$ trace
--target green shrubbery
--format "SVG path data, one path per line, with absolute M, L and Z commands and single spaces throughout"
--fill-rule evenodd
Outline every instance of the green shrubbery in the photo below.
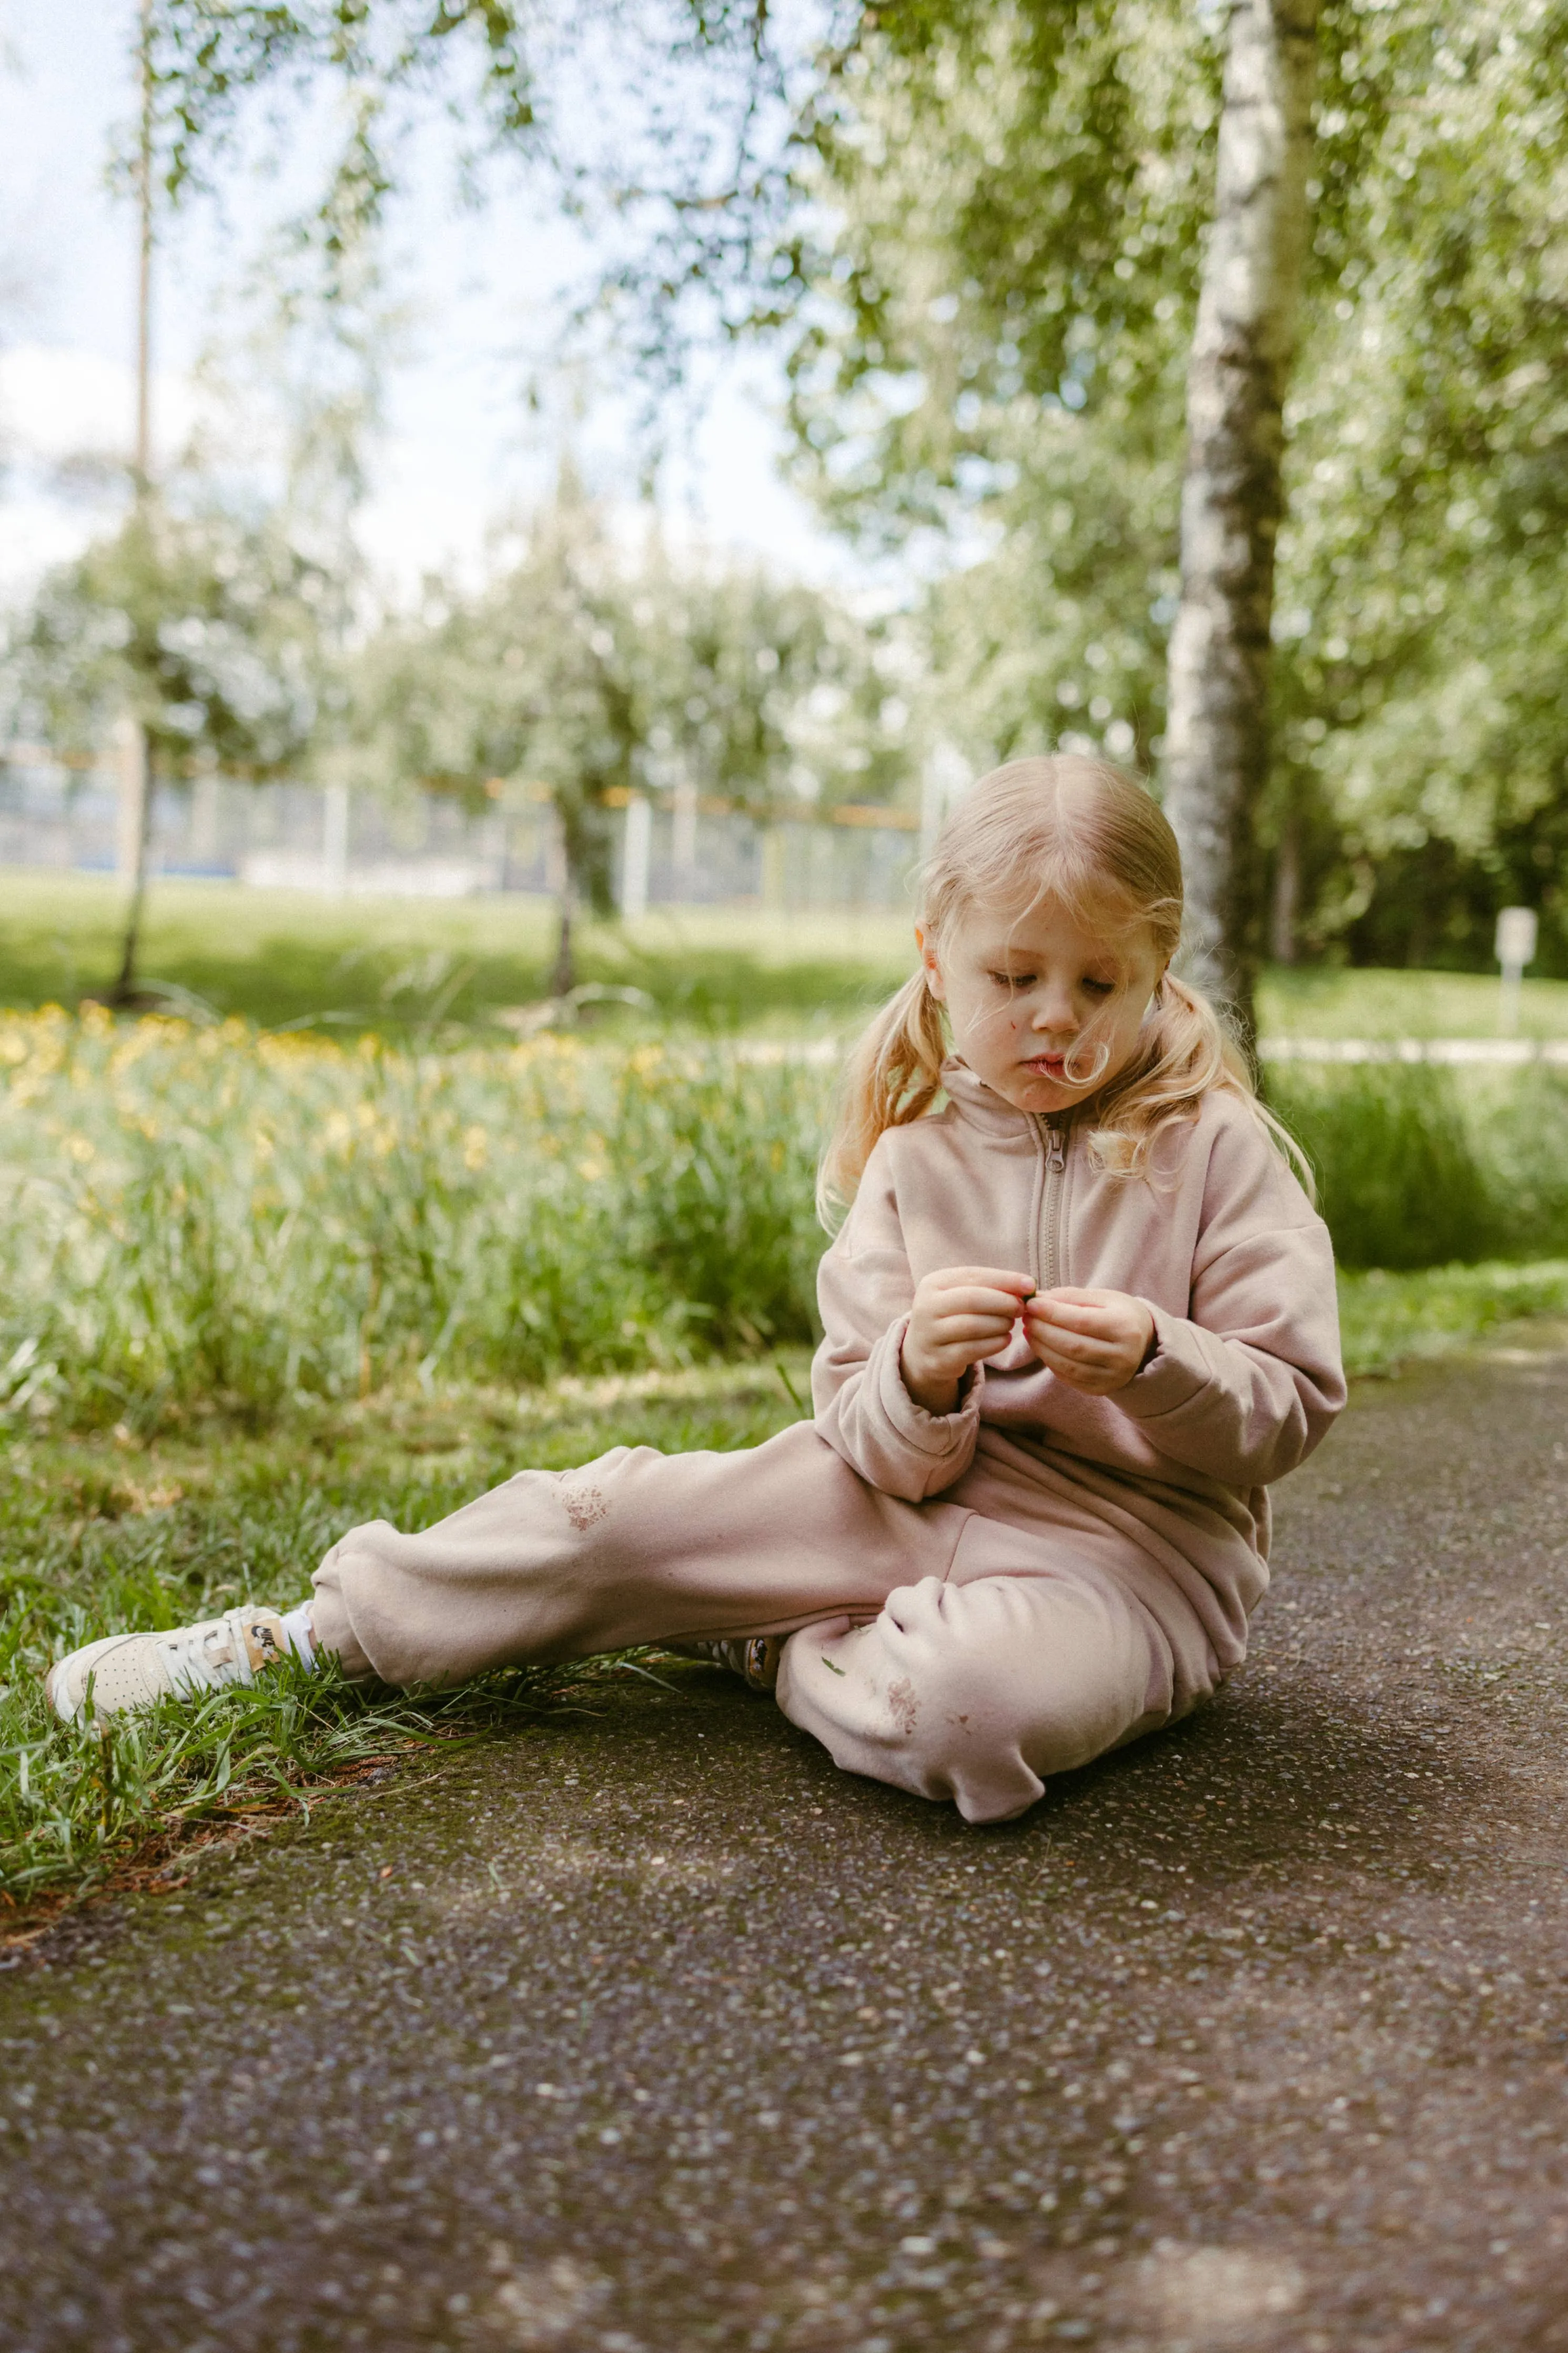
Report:
M 1318 1181 L 1321 1208 L 1330 1222 L 1340 1263 L 1355 1268 L 1405 1269 L 1482 1259 L 1496 1254 L 1497 1209 L 1492 1188 L 1447 1072 L 1418 1066 L 1364 1064 L 1282 1083 L 1270 1077 L 1269 1100 L 1307 1153 Z
M 151 1421 L 207 1405 L 265 1418 L 297 1399 L 353 1398 L 399 1381 L 537 1384 L 562 1373 L 666 1365 L 811 1337 L 817 1232 L 810 1208 L 826 1085 L 821 1073 L 786 1063 L 758 1069 L 716 1050 L 649 1045 L 603 1050 L 551 1039 L 523 1048 L 430 1054 L 148 1020 L 127 1028 L 45 1013 L 0 1026 L 0 1057 L 8 1076 L 0 1145 L 7 1197 L 0 1240 L 0 1396 L 84 1420 Z
M 395 1694 L 345 1686 L 335 1673 L 272 1675 L 256 1688 L 116 1719 L 105 1732 L 62 1728 L 45 1703 L 42 1676 L 52 1657 L 115 1628 L 165 1627 L 213 1614 L 248 1596 L 287 1606 L 302 1596 L 316 1561 L 344 1528 L 383 1514 L 403 1527 L 425 1526 L 520 1467 L 566 1468 L 616 1444 L 720 1449 L 760 1443 L 795 1415 L 784 1371 L 805 1377 L 798 1351 L 788 1361 L 575 1383 L 523 1401 L 468 1391 L 300 1412 L 258 1434 L 222 1421 L 141 1441 L 131 1433 L 27 1430 L 12 1438 L 0 1493 L 0 1939 L 67 1892 L 95 1881 L 155 1838 L 177 1843 L 258 1815 L 302 1809 L 371 1760 L 409 1763 L 514 1726 L 591 1679 L 625 1672 L 615 1658 L 510 1670 L 447 1694 Z
M 130 1025 L 48 1012 L 0 1021 L 0 1407 L 142 1428 L 212 1407 L 262 1421 L 299 1401 L 349 1398 L 396 1386 L 536 1385 L 565 1373 L 639 1369 L 810 1341 L 820 1235 L 812 1210 L 814 1168 L 832 1082 L 820 1069 L 785 1060 L 753 1064 L 721 1048 L 654 1041 L 615 1047 L 547 1039 L 525 1047 L 430 1052 L 153 1020 Z M 1270 1097 L 1312 1158 L 1342 1264 L 1394 1270 L 1568 1254 L 1568 1079 L 1549 1070 L 1463 1081 L 1438 1068 L 1393 1063 L 1273 1073 Z
M 636 1440 L 676 1448 L 757 1442 L 795 1414 L 822 1238 L 812 1215 L 814 1166 L 832 1082 L 819 1068 L 669 1043 L 418 1051 L 221 1029 L 48 1013 L 0 1018 L 0 1416 L 9 1409 L 11 1479 L 0 1502 L 0 1930 L 38 1898 L 100 1874 L 145 1841 L 298 1799 L 367 1758 L 489 1728 L 549 1698 L 559 1671 L 530 1671 L 442 1701 L 366 1702 L 327 1678 L 119 1725 L 108 1738 L 61 1732 L 47 1717 L 38 1677 L 50 1656 L 115 1625 L 169 1625 L 251 1594 L 289 1603 L 333 1535 L 375 1511 L 419 1526 L 527 1461 L 557 1467 Z M 1270 1092 L 1315 1158 L 1343 1261 L 1394 1269 L 1438 1261 L 1441 1271 L 1342 1277 L 1347 1362 L 1369 1372 L 1521 1314 L 1568 1312 L 1568 1081 L 1545 1071 L 1472 1084 L 1423 1066 L 1288 1071 Z M 516 1394 L 563 1373 L 629 1373 L 793 1345 L 783 1371 L 683 1371 Z
M 1542 1067 L 1503 1075 L 1487 1070 L 1460 1078 L 1442 1067 L 1389 1061 L 1338 1067 L 1275 1066 L 1268 1074 L 1268 1098 L 1311 1160 L 1339 1261 L 1344 1267 L 1395 1270 L 1554 1255 L 1568 1250 L 1568 1077 Z

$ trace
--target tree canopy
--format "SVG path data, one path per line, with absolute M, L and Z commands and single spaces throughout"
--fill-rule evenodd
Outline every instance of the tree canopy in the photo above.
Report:
M 796 473 L 837 527 L 909 558 L 923 588 L 907 620 L 952 731 L 977 759 L 1055 742 L 1092 743 L 1159 768 L 1175 595 L 1184 379 L 1212 188 L 1226 10 L 1173 0 L 847 0 L 785 20 L 755 6 L 668 0 L 649 10 L 524 11 L 504 0 L 301 0 L 290 7 L 154 0 L 162 170 L 174 190 L 208 172 L 257 90 L 338 88 L 342 140 L 318 226 L 322 251 L 347 256 L 397 183 L 400 131 L 420 106 L 447 108 L 468 159 L 496 144 L 553 174 L 553 198 L 622 225 L 606 273 L 629 344 L 648 372 L 677 365 L 689 332 L 772 332 L 786 353 Z M 1542 964 L 1568 970 L 1563 548 L 1568 419 L 1561 394 L 1568 206 L 1567 0 L 1484 0 L 1458 16 L 1429 0 L 1326 0 L 1321 11 L 1305 332 L 1288 414 L 1287 517 L 1278 550 L 1274 755 L 1262 820 L 1280 951 L 1462 963 L 1485 956 L 1496 904 L 1521 899 L 1543 912 Z M 666 706 L 599 607 L 608 573 L 542 550 L 528 556 L 537 610 L 559 610 L 556 739 L 533 725 L 529 759 L 583 778 L 585 811 L 610 776 L 657 769 Z M 468 703 L 376 721 L 397 762 L 426 729 L 421 759 L 463 776 L 506 765 L 528 697 L 452 645 L 453 619 L 432 629 L 421 658 L 457 664 Z M 775 758 L 763 704 L 713 691 L 686 752 L 742 793 Z M 692 592 L 680 608 L 687 669 L 721 681 L 744 662 Z M 499 630 L 511 584 L 460 607 L 466 644 Z M 796 659 L 794 619 L 769 607 L 781 671 Z
M 215 766 L 259 776 L 279 774 L 300 759 L 320 732 L 326 680 L 321 617 L 334 586 L 270 515 L 247 516 L 215 501 L 186 508 L 150 498 L 116 530 L 47 575 L 11 648 L 9 689 L 16 716 L 63 751 L 90 751 L 127 711 L 143 728 L 153 774 L 173 780 Z
M 1405 1 L 1331 8 L 1325 16 L 1308 319 L 1289 412 L 1289 510 L 1279 550 L 1276 755 L 1265 829 L 1302 946 L 1394 961 L 1481 959 L 1500 900 L 1542 904 L 1546 957 L 1568 970 L 1563 883 L 1568 820 L 1563 502 L 1568 495 L 1560 354 L 1567 325 L 1568 104 L 1561 72 L 1568 13 L 1555 5 L 1449 12 Z M 837 520 L 886 543 L 932 533 L 966 554 L 931 597 L 933 644 L 979 756 L 1064 737 L 1158 756 L 1174 587 L 1182 384 L 1214 106 L 1214 22 L 1196 10 L 1106 0 L 1067 76 L 1032 40 L 1037 10 L 977 10 L 915 57 L 892 39 L 863 48 L 816 146 L 816 244 L 798 256 L 811 290 L 791 353 L 799 471 Z
M 480 795 L 494 782 L 525 778 L 548 786 L 562 819 L 568 858 L 586 894 L 603 899 L 608 881 L 608 795 L 687 788 L 747 808 L 892 797 L 909 776 L 908 708 L 900 697 L 897 649 L 837 600 L 751 565 L 689 549 L 678 555 L 654 530 L 627 536 L 567 468 L 554 501 L 496 541 L 490 570 L 475 587 L 432 575 L 415 608 L 375 629 L 349 666 L 348 763 L 362 780 Z
M 678 556 L 651 527 L 631 539 L 566 468 L 554 501 L 495 543 L 490 568 L 478 586 L 431 576 L 414 609 L 388 617 L 345 666 L 345 717 L 333 770 L 375 790 L 420 787 L 476 798 L 517 784 L 544 789 L 554 810 L 565 871 L 563 940 L 574 899 L 609 907 L 614 811 L 631 793 L 710 798 L 761 813 L 826 801 L 890 799 L 910 778 L 910 758 L 897 647 L 833 598 L 752 566 L 689 548 Z

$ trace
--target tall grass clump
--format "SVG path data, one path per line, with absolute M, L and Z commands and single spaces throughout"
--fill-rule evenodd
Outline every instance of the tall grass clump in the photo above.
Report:
M 1340 1262 L 1346 1268 L 1403 1270 L 1495 1260 L 1552 1259 L 1568 1251 L 1568 1072 L 1538 1064 L 1521 1071 L 1466 1070 L 1389 1061 L 1335 1067 L 1274 1066 L 1268 1071 L 1268 1101 L 1308 1152 Z
M 426 1053 L 365 1039 L 356 1046 L 156 1018 L 128 1025 L 50 1012 L 0 1018 L 0 1403 L 138 1424 L 206 1406 L 267 1417 L 294 1399 L 359 1397 L 399 1379 L 539 1383 L 564 1372 L 626 1369 L 811 1337 L 816 1236 L 811 1201 L 825 1083 L 821 1074 L 787 1063 L 755 1069 L 715 1049 L 596 1047 L 549 1038 L 520 1047 Z
M 1486 1259 L 1502 1249 L 1504 1220 L 1500 1199 L 1450 1072 L 1426 1065 L 1371 1063 L 1305 1072 L 1299 1064 L 1268 1072 L 1268 1103 L 1305 1149 L 1318 1181 L 1321 1208 L 1331 1230 L 1337 1259 L 1347 1268 L 1407 1269 Z
M 802 1062 L 748 1063 L 719 1046 L 662 1041 L 615 1046 L 546 1037 L 521 1046 L 429 1050 L 366 1038 L 356 1044 L 156 1018 L 126 1024 L 53 1011 L 0 1017 L 0 1411 L 144 1429 L 209 1407 L 263 1421 L 297 1403 L 359 1398 L 401 1383 L 540 1385 L 565 1373 L 626 1372 L 810 1340 L 814 1327 L 813 1173 L 831 1077 Z M 1342 1264 L 1397 1270 L 1568 1251 L 1568 1082 L 1549 1070 L 1478 1084 L 1440 1069 L 1394 1064 L 1270 1071 L 1270 1098 L 1313 1159 Z
M 1537 1065 L 1522 1073 L 1483 1114 L 1483 1133 L 1494 1172 L 1494 1189 L 1505 1207 L 1507 1256 L 1538 1252 L 1551 1256 L 1568 1253 L 1568 1071 Z

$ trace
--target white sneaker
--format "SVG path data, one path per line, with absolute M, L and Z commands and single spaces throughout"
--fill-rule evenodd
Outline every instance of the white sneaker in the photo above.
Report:
M 46 1677 L 47 1697 L 62 1719 L 80 1721 L 86 1714 L 89 1682 L 93 1712 L 98 1718 L 150 1706 L 171 1695 L 191 1696 L 231 1686 L 251 1686 L 260 1672 L 289 1656 L 289 1646 L 279 1612 L 248 1604 L 211 1620 L 162 1632 L 117 1634 L 89 1642 L 56 1662 Z

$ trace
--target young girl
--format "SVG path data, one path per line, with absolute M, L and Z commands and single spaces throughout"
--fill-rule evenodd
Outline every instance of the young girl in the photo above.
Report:
M 1208 1004 L 1169 973 L 1183 913 L 1176 840 L 1147 792 L 1108 763 L 1067 755 L 1011 763 L 981 781 L 946 825 L 924 879 L 918 971 L 872 1024 L 850 1063 L 842 1119 L 824 1165 L 824 1198 L 853 1205 L 821 1267 L 813 1417 L 752 1451 L 675 1456 L 621 1447 L 572 1473 L 526 1471 L 417 1535 L 378 1521 L 348 1532 L 316 1571 L 314 1599 L 286 1615 L 252 1606 L 192 1629 L 91 1642 L 51 1670 L 50 1698 L 66 1715 L 142 1705 L 171 1692 L 248 1683 L 282 1654 L 335 1654 L 350 1677 L 444 1685 L 515 1662 L 561 1661 L 635 1644 L 696 1645 L 737 1665 L 845 1768 L 956 1807 L 977 1824 L 1016 1818 L 1039 1799 L 1045 1779 L 1185 1714 L 1244 1658 L 1248 1614 L 1266 1587 L 1269 1483 L 1305 1458 L 1344 1401 L 1331 1246 Z

